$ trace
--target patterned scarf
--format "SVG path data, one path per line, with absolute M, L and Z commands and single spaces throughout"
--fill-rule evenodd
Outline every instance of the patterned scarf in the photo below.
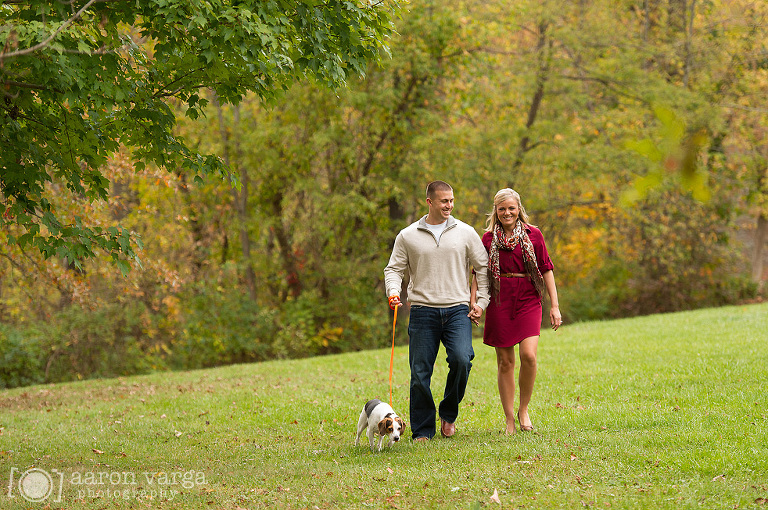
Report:
M 521 245 L 526 272 L 533 283 L 540 297 L 543 298 L 545 287 L 542 275 L 538 268 L 534 249 L 526 230 L 525 225 L 519 218 L 514 228 L 511 236 L 507 237 L 501 224 L 497 224 L 494 230 L 489 259 L 489 269 L 492 274 L 492 294 L 498 297 L 500 290 L 500 277 L 499 250 L 511 251 L 520 243 Z

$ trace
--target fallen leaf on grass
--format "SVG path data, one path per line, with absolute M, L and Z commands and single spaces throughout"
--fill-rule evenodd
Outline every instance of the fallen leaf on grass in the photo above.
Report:
M 387 467 L 387 471 L 391 474 L 395 473 L 394 472 L 390 467 Z
M 177 437 L 179 437 L 183 435 L 183 433 L 177 430 L 175 430 L 174 435 Z
M 97 454 L 103 454 L 104 452 L 100 450 L 93 448 L 95 449 L 92 449 L 93 452 Z
M 577 458 L 572 452 L 570 455 L 570 460 L 573 461 L 577 459 Z
M 755 504 L 764 505 L 767 503 L 768 503 L 768 499 L 764 498 L 758 498 L 754 500 Z
M 501 504 L 500 498 L 499 498 L 497 489 L 494 489 L 494 493 L 493 494 L 490 498 L 491 501 L 497 503 L 497 504 Z
M 712 479 L 713 483 L 715 481 L 721 480 L 725 480 L 725 479 L 724 475 L 718 475 Z

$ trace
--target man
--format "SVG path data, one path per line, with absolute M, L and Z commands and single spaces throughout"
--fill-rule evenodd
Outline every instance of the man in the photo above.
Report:
M 475 229 L 451 216 L 454 205 L 454 197 L 452 187 L 441 180 L 428 184 L 426 195 L 428 214 L 404 229 L 397 236 L 389 262 L 384 271 L 387 294 L 391 308 L 401 305 L 399 296 L 405 269 L 409 272 L 408 298 L 411 304 L 408 333 L 410 338 L 409 355 L 411 373 L 410 392 L 410 421 L 414 441 L 424 442 L 436 434 L 436 409 L 430 387 L 433 370 L 441 340 L 445 347 L 449 369 L 443 399 L 438 407 L 443 437 L 451 437 L 454 433 L 460 403 L 463 399 L 473 359 L 471 322 L 478 319 L 489 302 L 487 269 L 488 255 Z M 471 271 L 474 266 L 478 281 L 477 304 L 469 310 Z

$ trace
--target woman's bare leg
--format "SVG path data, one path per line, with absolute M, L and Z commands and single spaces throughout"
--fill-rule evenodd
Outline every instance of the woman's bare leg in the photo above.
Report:
M 498 380 L 499 395 L 504 412 L 506 421 L 506 434 L 516 433 L 515 422 L 514 406 L 516 386 L 515 379 L 515 352 L 514 347 L 504 348 L 497 347 L 496 352 L 497 356 Z
M 528 411 L 528 406 L 532 396 L 537 370 L 537 349 L 539 336 L 525 338 L 519 345 L 520 367 L 519 376 L 520 398 L 520 403 L 518 413 L 518 417 L 522 430 L 532 430 L 532 423 Z

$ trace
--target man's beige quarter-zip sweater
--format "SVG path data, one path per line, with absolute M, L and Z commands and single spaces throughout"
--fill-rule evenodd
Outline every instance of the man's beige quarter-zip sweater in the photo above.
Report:
M 413 305 L 420 305 L 439 308 L 444 308 L 464 304 L 469 305 L 472 271 L 474 267 L 478 282 L 477 303 L 484 310 L 489 303 L 488 256 L 480 238 L 473 227 L 449 215 L 445 229 L 438 240 L 427 227 L 426 215 L 418 221 L 403 229 L 396 238 L 390 260 L 384 271 L 387 296 L 399 295 L 406 270 L 411 278 L 408 287 L 408 301 Z

